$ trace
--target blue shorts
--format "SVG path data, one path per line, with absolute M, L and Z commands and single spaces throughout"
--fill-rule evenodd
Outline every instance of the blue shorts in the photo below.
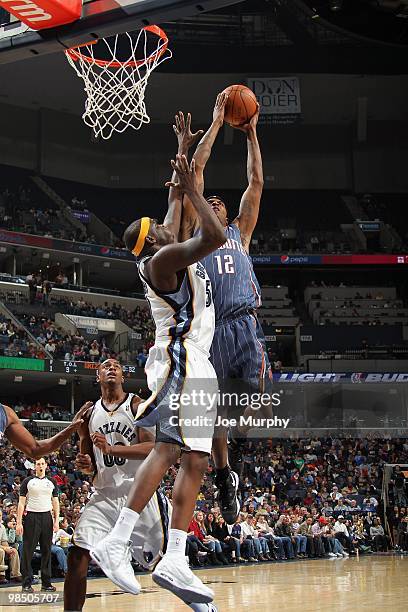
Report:
M 233 380 L 240 380 L 253 392 L 266 393 L 270 391 L 272 383 L 272 372 L 266 349 L 265 337 L 261 326 L 256 316 L 249 313 L 245 313 L 240 316 L 224 320 L 217 323 L 211 348 L 210 360 L 216 372 L 220 389 L 235 387 Z

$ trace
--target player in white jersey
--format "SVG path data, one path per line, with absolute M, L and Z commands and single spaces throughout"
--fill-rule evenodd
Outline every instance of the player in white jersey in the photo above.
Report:
M 135 426 L 135 414 L 142 399 L 131 393 L 126 393 L 123 388 L 123 372 L 120 363 L 114 359 L 107 359 L 98 368 L 97 379 L 101 387 L 101 397 L 89 410 L 88 417 L 79 432 L 80 438 L 80 454 L 76 463 L 85 472 L 94 472 L 93 486 L 96 490 L 84 510 L 76 527 L 73 539 L 74 546 L 69 550 L 68 567 L 64 590 L 65 610 L 82 610 L 86 594 L 86 579 L 89 562 L 89 551 L 101 538 L 110 532 L 126 502 L 135 474 L 146 457 L 154 447 L 154 436 L 152 432 Z M 156 491 L 141 514 L 141 518 L 131 536 L 131 554 L 136 561 L 147 569 L 153 569 L 164 553 L 167 543 L 168 523 L 170 512 L 170 505 L 167 499 L 160 491 Z
M 214 331 L 214 312 L 210 282 L 199 260 L 225 242 L 224 232 L 215 214 L 198 191 L 194 161 L 190 167 L 184 155 L 179 155 L 172 165 L 177 177 L 170 183 L 169 212 L 164 225 L 146 217 L 131 224 L 125 233 L 124 238 L 127 248 L 139 258 L 139 270 L 156 325 L 156 338 L 146 365 L 146 372 L 152 396 L 140 405 L 136 419 L 139 425 L 157 423 L 156 445 L 137 472 L 127 504 L 111 534 L 91 550 L 91 556 L 114 582 L 126 590 L 137 593 L 140 588 L 126 559 L 128 540 L 146 504 L 154 493 L 167 470 L 180 459 L 180 465 L 173 489 L 173 511 L 166 554 L 153 572 L 153 580 L 174 593 L 189 604 L 206 604 L 212 601 L 214 594 L 190 570 L 185 558 L 187 532 L 211 449 L 215 422 L 217 385 L 215 372 L 209 361 L 209 351 Z M 180 225 L 182 202 L 182 193 L 187 193 L 200 218 L 201 234 L 181 243 L 176 242 Z M 192 392 L 201 391 L 203 386 L 212 392 L 212 400 L 206 398 L 192 406 Z M 173 399 L 182 393 L 191 399 L 191 404 L 186 406 L 180 401 L 173 406 Z M 206 420 L 201 428 L 186 420 L 193 415 Z

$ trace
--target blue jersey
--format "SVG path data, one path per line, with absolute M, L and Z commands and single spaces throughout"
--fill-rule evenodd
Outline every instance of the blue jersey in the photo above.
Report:
M 1 403 L 0 406 L 0 445 L 1 445 L 8 423 L 6 411 L 3 405 Z
M 252 260 L 243 247 L 239 228 L 233 224 L 229 224 L 225 230 L 227 238 L 227 242 L 219 248 L 201 260 L 211 281 L 216 320 L 218 322 L 229 317 L 258 308 L 261 304 L 261 294 L 259 285 L 254 272 Z

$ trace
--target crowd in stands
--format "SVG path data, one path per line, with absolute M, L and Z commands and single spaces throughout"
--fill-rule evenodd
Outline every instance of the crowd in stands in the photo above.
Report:
M 204 477 L 189 530 L 187 552 L 192 565 L 279 561 L 310 558 L 334 559 L 356 554 L 366 554 L 394 549 L 408 552 L 408 481 L 398 464 L 390 482 L 390 506 L 387 512 L 388 530 L 382 511 L 381 492 L 382 472 L 384 463 L 408 463 L 408 442 L 403 440 L 314 438 L 297 440 L 247 441 L 243 450 L 243 470 L 240 493 L 242 500 L 240 516 L 233 526 L 227 526 L 220 515 L 213 478 L 215 470 L 210 466 Z M 54 544 L 55 561 L 64 572 L 60 548 L 67 548 L 76 523 L 93 492 L 89 477 L 82 474 L 75 468 L 76 444 L 66 443 L 60 451 L 48 458 L 50 474 L 59 486 L 61 513 L 61 531 Z M 19 548 L 19 541 L 15 534 L 15 520 L 20 484 L 33 467 L 21 453 L 6 445 L 0 449 L 0 511 L 10 545 Z M 21 416 L 40 413 L 48 418 L 51 413 L 55 417 L 55 407 L 42 407 L 39 403 L 29 406 L 20 401 L 15 407 Z M 171 500 L 173 484 L 178 467 L 171 467 L 162 483 L 164 494 Z
M 29 403 L 22 398 L 18 398 L 13 404 L 13 408 L 18 416 L 22 419 L 34 420 L 57 421 L 69 421 L 72 417 L 71 413 L 65 407 L 49 404 L 44 404 L 39 401 L 31 403 Z
M 69 214 L 82 221 L 82 228 L 78 229 L 64 218 L 59 209 L 51 208 L 53 202 L 42 201 L 41 194 L 37 194 L 33 185 L 28 179 L 24 182 L 24 171 L 14 169 L 12 178 L 4 168 L 0 193 L 0 208 L 4 208 L 1 225 L 8 229 L 65 239 L 96 243 L 98 239 L 87 229 L 87 219 L 93 211 L 111 229 L 114 235 L 108 244 L 123 249 L 122 236 L 128 224 L 132 221 L 135 198 L 151 201 L 153 215 L 158 216 L 164 208 L 166 199 L 161 189 L 145 190 L 115 190 L 115 197 L 119 203 L 121 214 L 112 216 L 112 190 L 88 185 L 84 185 L 49 177 L 44 180 L 66 201 Z M 361 245 L 341 229 L 343 225 L 352 224 L 355 220 L 347 207 L 343 197 L 334 191 L 283 191 L 264 194 L 265 202 L 261 208 L 260 225 L 263 229 L 255 234 L 251 244 L 251 253 L 256 254 L 286 253 L 297 254 L 362 252 Z M 384 195 L 363 194 L 358 200 L 363 216 L 368 220 L 379 219 L 393 226 L 400 235 L 403 243 L 408 244 L 408 229 L 405 212 L 405 198 L 404 194 Z M 238 190 L 226 190 L 221 196 L 227 204 L 238 203 L 243 194 Z M 273 220 L 266 212 L 272 203 L 275 213 Z
M 70 334 L 65 331 L 56 325 L 54 321 L 46 316 L 25 315 L 21 314 L 20 320 L 36 339 L 36 340 L 53 359 L 101 362 L 111 357 L 116 358 L 116 353 L 107 346 L 104 337 L 92 340 L 86 338 L 78 333 Z
M 309 232 L 304 232 L 298 228 L 296 230 L 288 231 L 278 229 L 266 231 L 255 235 L 251 242 L 250 251 L 252 255 L 275 254 L 289 253 L 294 255 L 319 253 L 346 254 L 353 252 L 353 249 L 346 235 L 339 231 L 331 231 L 325 230 Z
M 0 314 L 0 355 L 10 357 L 45 358 L 45 352 L 31 339 L 23 328 L 17 325 L 10 319 Z
M 397 298 L 396 289 L 392 287 L 374 288 L 368 288 L 347 286 L 343 283 L 337 286 L 338 290 L 333 292 L 334 286 L 327 285 L 323 282 L 317 283 L 314 280 L 305 292 L 305 301 L 314 324 L 319 325 L 337 325 L 345 323 L 353 325 L 361 325 L 374 326 L 407 322 L 408 310 L 404 305 L 404 301 Z M 307 297 L 307 291 L 315 288 L 320 290 L 313 291 Z
M 43 236 L 51 238 L 83 242 L 92 243 L 97 243 L 96 237 L 88 231 L 86 224 L 79 226 L 69 221 L 69 214 L 64 214 L 60 208 L 51 206 L 52 200 L 46 203 L 26 185 L 21 184 L 13 188 L 4 188 L 0 193 L 0 226 L 7 230 Z M 72 217 L 75 217 L 75 212 L 70 208 Z
M 113 302 L 110 306 L 107 301 L 103 305 L 95 306 L 88 302 L 81 296 L 77 301 L 60 299 L 54 303 L 61 307 L 61 313 L 98 318 L 117 319 L 122 321 L 128 325 L 133 330 L 144 334 L 146 340 L 154 338 L 154 333 L 155 327 L 149 311 L 147 307 L 136 306 L 133 310 L 124 308 L 120 305 Z
M 48 305 L 52 307 L 52 314 L 58 311 L 67 314 L 97 318 L 120 320 L 127 324 L 132 330 L 144 334 L 146 341 L 154 338 L 154 324 L 147 307 L 137 306 L 133 309 L 126 308 L 114 302 L 110 304 L 106 301 L 102 304 L 96 305 L 86 301 L 82 295 L 77 299 L 71 299 L 53 294 L 53 288 L 66 288 L 68 284 L 68 278 L 62 269 L 51 283 L 46 276 L 38 272 L 28 274 L 25 280 L 29 287 L 29 296 L 28 300 L 21 295 L 11 301 L 10 291 L 2 298 L 7 302 L 22 304 L 28 301 L 30 305 L 40 306 L 46 315 Z
M 70 334 L 55 325 L 54 317 L 57 312 L 74 315 L 123 321 L 132 331 L 140 335 L 141 352 L 135 350 L 131 344 L 128 348 L 126 359 L 134 359 L 143 366 L 147 357 L 147 352 L 153 341 L 155 328 L 147 307 L 137 306 L 132 309 L 126 308 L 114 302 L 94 305 L 86 301 L 83 296 L 71 299 L 53 293 L 53 287 L 65 288 L 68 284 L 68 279 L 63 269 L 59 269 L 53 282 L 48 280 L 48 271 L 29 273 L 25 279 L 29 289 L 28 298 L 22 292 L 6 291 L 0 296 L 25 328 L 31 332 L 37 341 L 31 341 L 25 331 L 19 328 L 11 321 L 3 319 L 0 329 L 0 353 L 6 355 L 45 358 L 51 354 L 55 359 L 86 361 L 102 361 L 107 358 L 116 356 L 115 352 L 108 347 L 104 337 L 88 340 L 79 334 Z

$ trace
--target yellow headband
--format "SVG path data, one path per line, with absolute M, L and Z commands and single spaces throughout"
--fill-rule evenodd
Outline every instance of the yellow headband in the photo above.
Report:
M 148 235 L 150 228 L 151 220 L 147 217 L 143 217 L 141 220 L 140 232 L 134 248 L 133 247 L 132 253 L 137 257 L 139 256 L 144 247 L 145 243 L 146 236 Z

